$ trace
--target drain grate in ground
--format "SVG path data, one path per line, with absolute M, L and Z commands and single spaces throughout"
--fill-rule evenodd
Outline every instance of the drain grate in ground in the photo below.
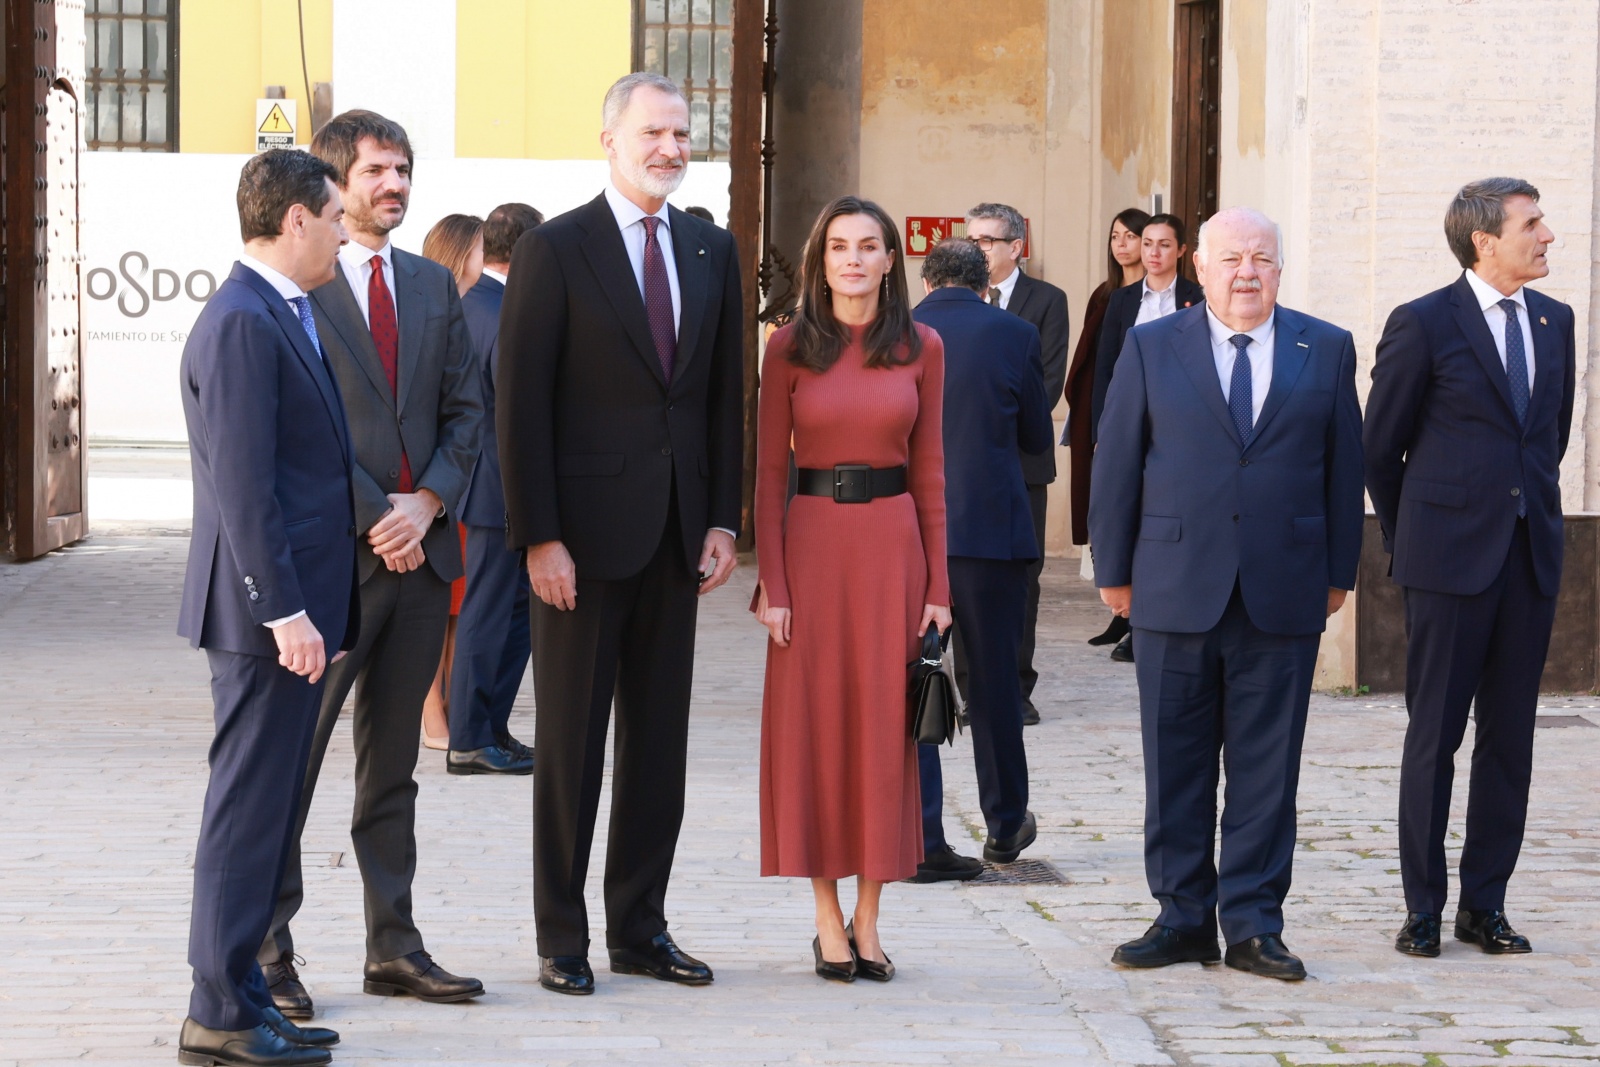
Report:
M 1595 727 L 1595 723 L 1582 716 L 1576 715 L 1537 715 L 1535 724 L 1538 728 Z
M 964 884 L 971 885 L 1069 885 L 1067 878 L 1049 862 L 1037 859 L 1020 859 L 1010 864 L 998 865 L 984 862 L 982 873 L 976 878 Z

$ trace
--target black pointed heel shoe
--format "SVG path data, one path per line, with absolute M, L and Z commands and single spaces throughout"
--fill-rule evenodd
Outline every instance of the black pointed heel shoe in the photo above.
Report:
M 816 974 L 823 979 L 848 983 L 853 982 L 857 975 L 857 964 L 853 954 L 850 960 L 843 962 L 833 962 L 824 959 L 820 945 L 820 937 L 814 937 L 813 946 Z
M 887 982 L 895 978 L 896 968 L 885 952 L 885 962 L 879 963 L 861 955 L 858 949 L 853 929 L 853 920 L 845 929 L 858 976 L 872 981 Z

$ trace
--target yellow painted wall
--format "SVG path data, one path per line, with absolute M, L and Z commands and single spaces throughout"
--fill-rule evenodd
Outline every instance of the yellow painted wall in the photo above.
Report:
M 180 7 L 179 48 L 179 150 L 184 152 L 243 153 L 254 151 L 255 102 L 269 85 L 282 85 L 298 106 L 297 140 L 304 145 L 310 141 L 310 109 L 305 93 L 300 54 L 300 30 L 295 0 L 186 0 Z M 332 80 L 332 0 L 304 0 L 306 69 L 312 83 Z
M 632 0 L 590 0 L 578 5 L 566 0 L 457 0 L 457 99 L 456 154 L 463 157 L 563 159 L 599 159 L 600 100 L 611 83 L 632 69 Z

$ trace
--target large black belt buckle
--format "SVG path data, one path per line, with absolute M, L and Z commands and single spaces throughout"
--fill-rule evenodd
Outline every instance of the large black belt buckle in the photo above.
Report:
M 864 464 L 851 464 L 834 466 L 834 484 L 833 499 L 838 503 L 868 503 L 872 498 L 870 483 L 871 466 Z

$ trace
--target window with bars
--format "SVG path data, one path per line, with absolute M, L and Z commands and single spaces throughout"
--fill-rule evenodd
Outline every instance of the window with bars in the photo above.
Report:
M 86 0 L 86 78 L 85 125 L 89 149 L 119 151 L 177 151 L 177 12 L 178 0 Z
M 733 0 L 637 0 L 635 23 L 635 69 L 663 74 L 680 84 L 690 104 L 692 152 L 699 159 L 724 160 L 728 158 L 731 122 Z

